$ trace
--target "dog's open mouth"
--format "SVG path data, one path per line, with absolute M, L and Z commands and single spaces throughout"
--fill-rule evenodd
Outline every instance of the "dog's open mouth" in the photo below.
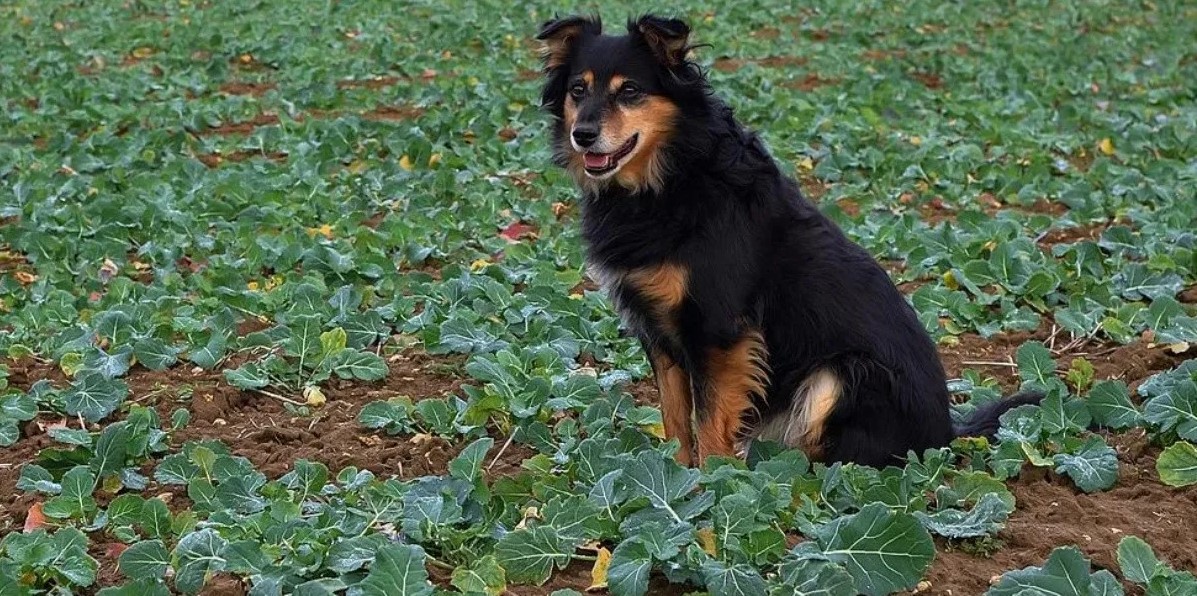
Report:
M 591 175 L 598 176 L 612 171 L 618 166 L 620 161 L 631 153 L 635 147 L 638 141 L 638 134 L 635 134 L 617 150 L 611 153 L 605 153 L 587 152 L 583 153 L 585 171 Z

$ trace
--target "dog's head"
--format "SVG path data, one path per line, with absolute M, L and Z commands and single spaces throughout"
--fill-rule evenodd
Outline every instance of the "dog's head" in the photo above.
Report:
M 612 182 L 632 192 L 660 188 L 668 164 L 667 147 L 676 134 L 682 108 L 702 76 L 695 64 L 687 59 L 690 28 L 680 20 L 646 16 L 628 22 L 627 35 L 604 36 L 599 18 L 568 17 L 547 22 L 538 35 L 543 45 L 546 80 L 541 103 L 554 117 L 555 160 L 572 173 L 579 185 L 588 190 L 600 191 Z

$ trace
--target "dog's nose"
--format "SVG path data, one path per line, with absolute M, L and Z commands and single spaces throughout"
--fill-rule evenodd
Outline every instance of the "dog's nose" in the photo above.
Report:
M 575 143 L 579 146 L 585 148 L 594 144 L 599 136 L 599 132 L 597 127 L 579 125 L 574 128 L 572 132 L 572 136 Z

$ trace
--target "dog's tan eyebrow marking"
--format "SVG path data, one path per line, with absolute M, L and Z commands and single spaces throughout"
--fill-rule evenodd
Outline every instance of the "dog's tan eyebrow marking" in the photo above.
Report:
M 582 73 L 582 78 L 588 87 L 593 86 L 595 77 L 593 71 L 587 70 Z
M 613 75 L 610 80 L 608 87 L 610 92 L 614 93 L 619 91 L 623 84 L 627 79 L 622 75 Z

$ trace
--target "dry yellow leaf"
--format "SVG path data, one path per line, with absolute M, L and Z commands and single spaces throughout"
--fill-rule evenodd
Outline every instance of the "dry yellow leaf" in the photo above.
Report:
M 412 170 L 413 165 L 410 157 L 405 154 L 400 158 L 399 162 L 399 166 L 403 169 L 407 171 Z
M 474 272 L 478 272 L 486 268 L 490 263 L 487 259 L 482 258 L 476 260 L 470 264 L 470 270 Z
M 959 289 L 959 284 L 955 278 L 952 271 L 946 271 L 942 276 L 943 281 L 945 285 L 951 290 L 955 290 Z
M 313 407 L 322 407 L 327 401 L 326 397 L 320 388 L 316 386 L 308 386 L 303 389 L 303 394 L 306 404 Z
M 434 167 L 440 163 L 441 159 L 441 153 L 433 153 L 429 158 L 428 164 L 429 168 Z
M 316 227 L 307 229 L 309 236 L 314 236 L 318 234 L 323 236 L 327 239 L 332 239 L 333 235 L 333 230 L 331 225 L 327 224 Z
M 911 136 L 909 139 L 910 144 L 916 147 L 921 146 L 922 142 L 921 136 Z
M 713 557 L 717 556 L 716 539 L 713 529 L 709 527 L 705 527 L 697 530 L 696 534 L 700 547 L 709 555 Z
M 805 157 L 798 162 L 798 166 L 801 170 L 808 171 L 812 170 L 814 168 L 814 164 L 813 160 L 809 157 Z
M 1114 154 L 1115 150 L 1113 142 L 1110 138 L 1103 138 L 1098 145 L 1098 150 L 1105 155 L 1110 155 Z
M 592 579 L 591 584 L 586 591 L 595 591 L 605 589 L 608 583 L 608 571 L 611 559 L 611 552 L 605 548 L 600 548 L 597 552 L 596 559 L 592 568 L 591 575 Z
M 155 51 L 154 48 L 148 47 L 140 47 L 133 50 L 132 53 L 133 57 L 140 59 L 144 59 L 149 57 L 153 55 Z
M 254 292 L 259 291 L 260 286 L 257 280 L 247 282 L 247 289 Z
M 643 426 L 643 429 L 651 435 L 659 439 L 664 440 L 665 438 L 664 428 L 662 423 L 653 423 L 655 424 L 647 425 Z

